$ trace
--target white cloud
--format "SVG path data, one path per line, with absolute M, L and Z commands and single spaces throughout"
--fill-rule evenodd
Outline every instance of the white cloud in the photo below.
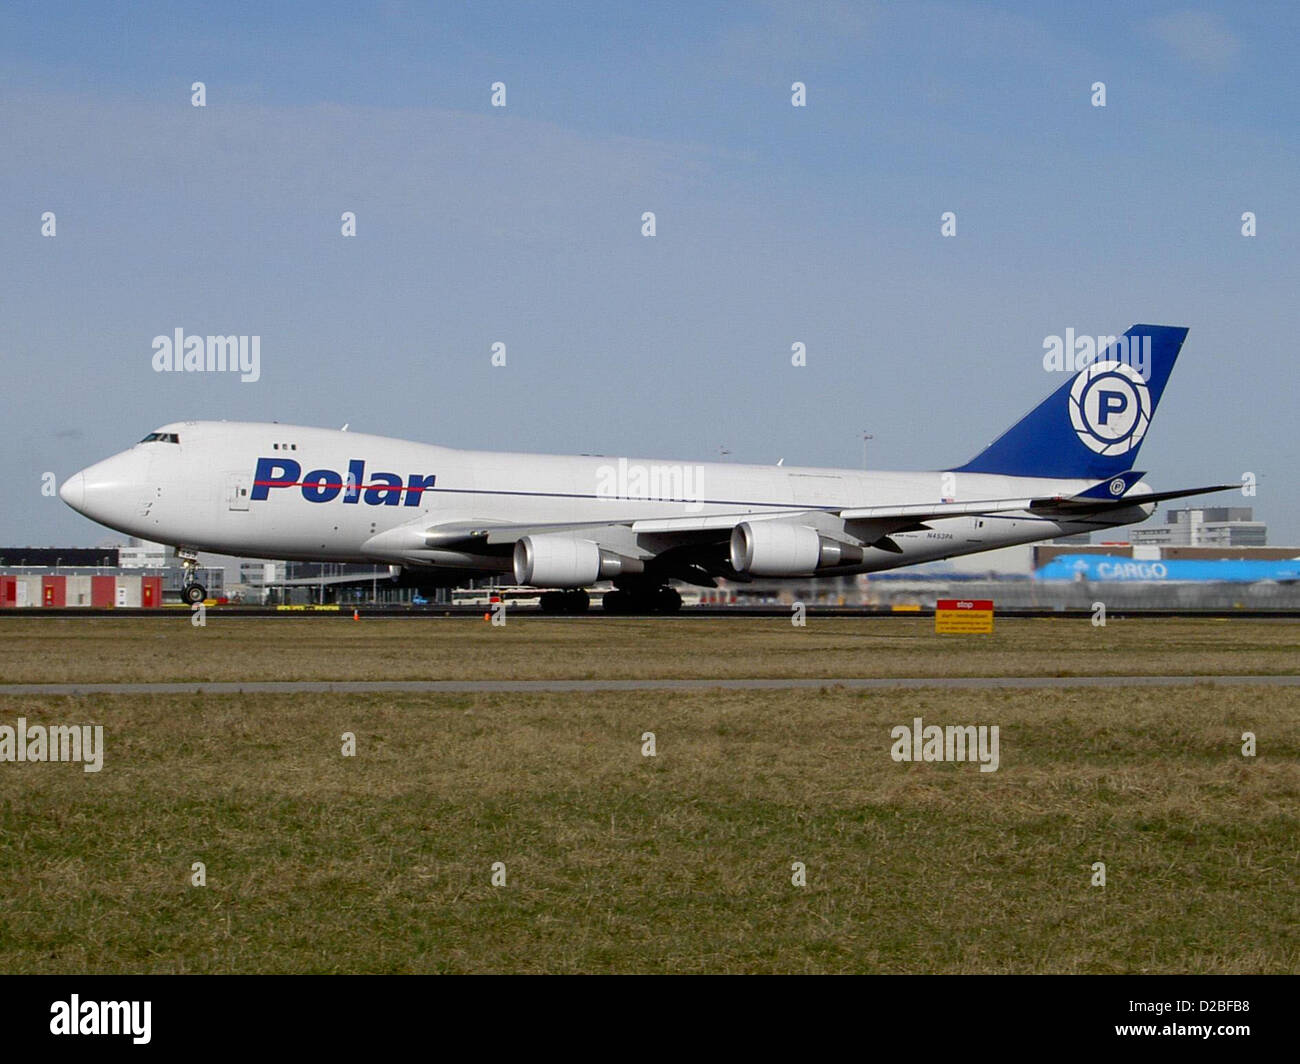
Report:
M 1147 23 L 1147 29 L 1170 48 L 1177 57 L 1210 73 L 1221 74 L 1234 66 L 1242 47 L 1240 40 L 1215 16 L 1205 12 L 1189 10 L 1155 18 Z
M 249 208 L 304 209 L 335 217 L 342 208 L 364 206 L 451 219 L 459 228 L 490 231 L 502 225 L 514 236 L 581 237 L 574 215 L 622 211 L 635 231 L 642 207 L 685 195 L 712 180 L 728 153 L 717 148 L 624 136 L 594 136 L 499 111 L 478 113 L 427 108 L 387 109 L 344 105 L 269 106 L 237 102 L 192 109 L 184 94 L 166 102 L 123 96 L 99 98 L 43 93 L 9 94 L 0 108 L 0 187 L 37 188 L 59 203 L 84 189 L 164 206 L 190 204 L 196 212 L 225 202 Z

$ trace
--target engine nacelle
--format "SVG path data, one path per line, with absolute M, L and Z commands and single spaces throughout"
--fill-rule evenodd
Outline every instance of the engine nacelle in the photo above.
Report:
M 811 575 L 819 569 L 860 563 L 864 557 L 862 548 L 825 537 L 808 525 L 777 521 L 742 522 L 733 529 L 730 541 L 730 561 L 736 571 L 755 576 L 792 576 Z
M 643 571 L 643 563 L 601 548 L 596 542 L 561 534 L 543 534 L 523 537 L 515 543 L 513 557 L 513 566 L 516 583 L 523 585 L 550 587 L 585 587 L 599 580 Z

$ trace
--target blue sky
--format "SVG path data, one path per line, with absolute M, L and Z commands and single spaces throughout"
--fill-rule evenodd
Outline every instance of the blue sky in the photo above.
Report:
M 1119 333 L 1136 321 L 1190 326 L 1191 334 L 1140 459 L 1159 488 L 1259 477 L 1255 508 L 1276 542 L 1300 542 L 1296 400 L 1298 120 L 1293 60 L 1300 14 L 1293 5 L 899 3 L 787 4 L 390 4 L 6 5 L 0 15 L 0 289 L 2 295 L 0 433 L 19 490 L 0 515 L 0 542 L 73 545 L 114 538 L 39 491 L 42 471 L 63 477 L 169 421 L 197 417 L 296 421 L 472 447 L 684 458 L 858 466 L 865 428 L 877 468 L 938 468 L 963 462 L 1059 383 L 1040 366 L 1046 335 Z M 153 373 L 151 338 L 175 330 L 262 336 L 261 381 Z M 358 236 L 339 236 L 342 211 L 357 212 Z M 940 214 L 956 211 L 958 235 L 940 237 Z M 40 236 L 41 212 L 57 213 L 58 236 Z M 506 82 L 507 107 L 490 107 L 490 84 Z M 808 107 L 790 107 L 794 80 L 807 84 Z M 489 365 L 492 342 L 507 343 L 507 367 Z M 194 80 L 206 82 L 207 107 L 189 106 Z M 1092 82 L 1106 82 L 1107 107 L 1090 106 Z M 1257 213 L 1259 236 L 1240 235 L 1245 210 Z M 808 366 L 789 365 L 794 341 L 807 344 Z M 640 235 L 644 210 L 656 212 L 657 236 Z

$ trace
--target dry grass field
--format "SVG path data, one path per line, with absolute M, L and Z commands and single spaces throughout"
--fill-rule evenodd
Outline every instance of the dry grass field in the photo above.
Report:
M 344 620 L 336 616 L 233 618 L 212 610 L 204 628 L 193 627 L 184 612 L 173 618 L 28 618 L 0 620 L 0 683 L 271 680 L 546 679 L 637 679 L 755 677 L 860 677 L 1153 674 L 1189 675 L 1294 673 L 1300 670 L 1300 622 L 1203 620 L 1113 620 L 1103 628 L 1078 619 L 999 619 L 992 636 L 936 636 L 930 619 L 814 619 L 801 629 L 782 619 L 518 619 L 498 628 L 479 620 L 421 618 Z
M 1294 972 L 1300 969 L 1300 688 L 1191 688 L 1036 691 L 848 691 L 831 686 L 801 691 L 563 694 L 0 697 L 0 723 L 103 723 L 104 770 L 85 774 L 77 764 L 0 764 L 0 972 Z M 211 620 L 204 631 L 161 619 L 4 623 L 0 673 L 6 681 L 206 678 L 895 675 L 1082 672 L 1293 672 L 1297 627 L 1277 624 L 1015 622 L 988 641 L 936 637 L 913 621 L 814 621 L 803 631 L 769 622 L 526 622 L 500 629 L 469 623 Z M 999 725 L 1000 765 L 900 763 L 890 758 L 890 729 L 920 715 L 927 723 Z M 1258 757 L 1241 756 L 1242 732 L 1258 735 Z M 1106 862 L 1107 886 L 1090 886 L 1095 861 Z M 194 861 L 206 864 L 207 886 L 190 885 Z M 341 756 L 343 732 L 356 734 L 356 757 Z M 806 865 L 807 886 L 791 885 L 793 862 Z M 657 756 L 641 755 L 645 731 L 655 732 Z M 491 885 L 493 862 L 505 863 L 505 886 Z

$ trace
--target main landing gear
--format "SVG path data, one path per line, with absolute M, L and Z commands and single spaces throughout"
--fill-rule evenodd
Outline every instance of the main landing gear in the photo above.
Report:
M 637 587 L 617 588 L 606 593 L 603 599 L 603 608 L 608 614 L 669 614 L 678 612 L 682 605 L 681 596 L 673 589 L 667 586 L 655 587 Z
M 207 589 L 193 578 L 198 564 L 198 557 L 197 552 L 178 547 L 176 554 L 183 566 L 185 574 L 185 582 L 181 592 L 182 601 L 188 605 L 193 605 L 203 602 L 207 597 Z
M 541 593 L 539 604 L 542 613 L 555 614 L 582 614 L 587 612 L 590 604 L 590 599 L 588 593 L 581 589 L 565 591 L 552 591 Z
M 682 604 L 681 596 L 670 587 L 639 584 L 614 588 L 603 595 L 602 606 L 606 613 L 626 615 L 633 614 L 667 614 L 679 612 Z M 584 589 L 565 591 L 548 591 L 541 594 L 539 604 L 541 612 L 549 614 L 585 614 L 589 608 L 590 598 Z

